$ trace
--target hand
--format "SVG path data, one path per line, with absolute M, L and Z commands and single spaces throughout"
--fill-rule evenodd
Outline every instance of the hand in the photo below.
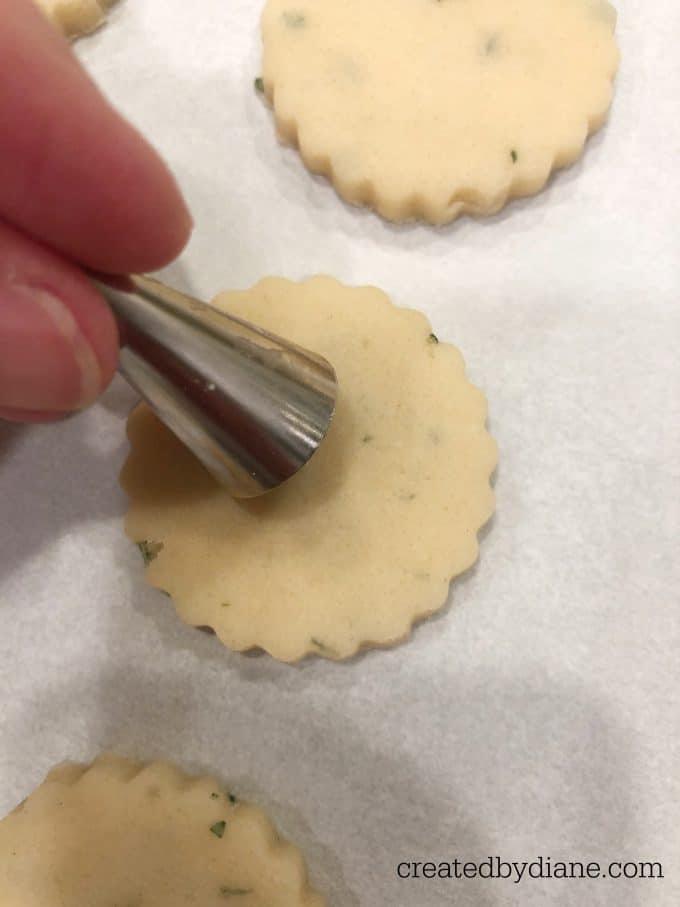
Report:
M 76 61 L 68 46 L 30 0 L 4 0 L 0 28 L 0 418 L 22 421 L 45 421 L 86 406 L 108 385 L 117 364 L 118 344 L 116 325 L 110 311 L 75 263 L 101 272 L 128 273 L 155 269 L 172 260 L 187 242 L 191 227 L 190 216 L 170 172 L 143 138 L 112 109 Z

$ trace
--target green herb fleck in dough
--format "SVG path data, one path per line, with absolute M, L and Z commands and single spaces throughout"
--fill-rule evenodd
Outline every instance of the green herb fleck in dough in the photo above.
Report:
M 220 895 L 226 897 L 233 896 L 246 895 L 252 893 L 253 889 L 239 888 L 235 887 L 223 886 L 220 889 Z
M 510 152 L 510 156 L 513 163 L 516 163 L 518 159 L 518 154 L 516 150 L 512 149 Z
M 212 792 L 210 795 L 211 799 L 219 799 L 220 795 L 218 792 Z
M 210 831 L 217 837 L 221 839 L 223 837 L 226 827 L 226 821 L 222 820 L 217 822 L 210 827 Z
M 374 436 L 371 434 L 365 434 L 362 438 L 362 443 L 368 443 L 372 441 Z
M 144 540 L 137 543 L 137 545 L 142 555 L 145 566 L 152 562 L 158 555 L 163 548 L 163 543 Z
M 489 36 L 486 40 L 484 46 L 484 51 L 485 55 L 489 56 L 494 55 L 498 48 L 498 36 L 494 34 Z
M 428 337 L 428 342 L 432 344 L 438 344 L 439 342 L 438 338 L 434 333 L 430 333 Z
M 229 802 L 232 804 L 236 804 L 238 801 L 237 797 L 232 793 L 230 791 L 227 796 L 228 796 Z
M 222 602 L 221 605 L 221 607 L 226 608 L 231 606 L 231 603 L 229 602 Z
M 333 656 L 338 654 L 336 650 L 326 645 L 326 644 L 314 637 L 311 637 L 310 640 L 313 646 L 315 646 L 320 652 L 324 654 Z
M 256 91 L 260 93 L 264 93 L 264 83 L 262 77 L 257 77 L 254 81 L 254 86 Z
M 287 11 L 283 13 L 283 20 L 286 25 L 291 28 L 301 28 L 305 26 L 306 22 L 306 18 L 303 13 L 295 11 Z

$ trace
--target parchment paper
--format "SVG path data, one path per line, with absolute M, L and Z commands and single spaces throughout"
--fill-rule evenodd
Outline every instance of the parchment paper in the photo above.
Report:
M 228 652 L 215 640 L 180 623 L 166 597 L 144 586 L 140 553 L 122 534 L 125 501 L 116 477 L 126 452 L 124 420 L 136 397 L 119 379 L 93 410 L 57 426 L 0 429 L 0 815 L 12 808 L 61 759 L 88 760 L 107 747 L 135 757 L 172 759 L 191 770 L 213 772 L 262 806 L 306 854 L 314 883 L 336 907 L 533 905 L 667 907 L 680 903 L 680 640 L 678 544 L 680 525 L 680 330 L 679 297 L 680 13 L 674 0 L 619 1 L 619 36 L 623 57 L 610 124 L 589 143 L 584 160 L 552 181 L 548 190 L 485 221 L 463 220 L 448 228 L 396 227 L 342 203 L 325 181 L 309 176 L 296 153 L 277 144 L 270 113 L 252 88 L 259 69 L 259 0 L 124 0 L 101 32 L 77 45 L 77 53 L 110 97 L 164 152 L 189 199 L 197 224 L 191 245 L 164 277 L 206 298 L 226 287 L 246 287 L 264 275 L 332 274 L 348 283 L 376 283 L 399 304 L 424 309 L 441 338 L 458 344 L 490 404 L 490 426 L 500 445 L 496 518 L 484 536 L 479 566 L 453 585 L 450 606 L 397 649 L 369 653 L 342 665 L 311 659 L 296 667 Z M 402 880 L 396 874 L 399 861 L 482 860 L 494 854 L 508 860 L 661 861 L 665 879 L 637 881 Z

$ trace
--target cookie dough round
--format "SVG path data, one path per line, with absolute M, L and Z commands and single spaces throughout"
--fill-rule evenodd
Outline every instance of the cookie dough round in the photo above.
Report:
M 261 810 L 237 801 L 211 778 L 192 778 L 165 763 L 142 764 L 107 755 L 88 767 L 67 764 L 54 770 L 43 784 L 0 824 L 0 897 L 3 907 L 186 907 L 222 907 L 233 902 L 246 907 L 323 907 L 325 901 L 309 889 L 301 853 L 280 838 Z
M 116 0 L 37 0 L 38 5 L 47 15 L 63 32 L 68 37 L 76 37 L 93 31 L 105 21 L 107 10 Z
M 434 224 L 445 224 L 463 213 L 492 214 L 513 197 L 533 194 L 543 187 L 553 169 L 570 165 L 581 153 L 587 136 L 601 125 L 609 108 L 619 56 L 614 36 L 615 10 L 604 0 L 291 0 L 268 0 L 263 16 L 263 88 L 274 109 L 278 131 L 285 141 L 298 145 L 308 169 L 329 176 L 339 194 L 350 203 L 369 205 L 390 221 L 421 218 Z
M 281 660 L 294 661 L 311 652 L 337 660 L 353 655 L 361 646 L 391 644 L 407 636 L 414 621 L 436 611 L 447 599 L 450 579 L 472 565 L 478 554 L 477 532 L 494 510 L 489 480 L 496 462 L 496 446 L 485 429 L 486 403 L 482 393 L 466 381 L 463 359 L 453 346 L 437 342 L 423 314 L 395 307 L 381 291 L 371 287 L 349 288 L 326 276 L 297 283 L 270 277 L 247 291 L 223 293 L 214 304 L 326 356 L 336 369 L 340 390 L 329 435 L 309 463 L 286 484 L 258 499 L 234 500 L 207 473 L 166 427 L 143 405 L 129 420 L 130 454 L 121 478 L 129 497 L 126 532 L 144 548 L 149 582 L 171 594 L 181 618 L 189 624 L 212 627 L 224 644 L 239 651 L 259 646 Z

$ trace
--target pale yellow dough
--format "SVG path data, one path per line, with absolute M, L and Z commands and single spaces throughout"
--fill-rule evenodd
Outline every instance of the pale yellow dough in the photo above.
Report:
M 107 10 L 116 0 L 36 0 L 39 6 L 67 37 L 74 37 L 91 32 L 98 27 L 105 21 Z
M 264 91 L 273 105 L 278 129 L 284 141 L 298 145 L 308 169 L 329 176 L 339 194 L 349 202 L 369 205 L 390 221 L 422 218 L 441 225 L 464 213 L 485 214 L 496 212 L 512 197 L 533 194 L 542 188 L 553 169 L 568 165 L 581 154 L 586 137 L 601 125 L 609 108 L 619 56 L 614 36 L 615 10 L 603 0 L 337 0 L 268 0 L 262 19 Z
M 450 579 L 472 565 L 478 554 L 477 531 L 492 514 L 494 503 L 489 481 L 496 462 L 496 446 L 485 429 L 486 403 L 482 393 L 467 382 L 462 357 L 453 346 L 436 342 L 427 319 L 416 311 L 397 308 L 377 288 L 349 288 L 326 276 L 298 283 L 270 277 L 247 291 L 223 293 L 215 304 L 326 356 L 337 370 L 340 392 L 329 436 L 307 466 L 289 482 L 260 499 L 235 501 L 211 479 L 194 458 L 144 406 L 133 412 L 129 424 L 131 451 L 121 479 L 130 499 L 126 530 L 153 557 L 146 571 L 149 582 L 172 595 L 180 617 L 189 624 L 212 627 L 226 646 L 240 651 L 259 646 L 280 660 L 295 661 L 310 652 L 336 659 L 349 657 L 364 645 L 391 644 L 407 636 L 414 621 L 437 610 L 446 601 Z
M 238 803 L 211 778 L 191 778 L 166 763 L 140 764 L 109 755 L 99 758 L 91 767 L 67 765 L 55 769 L 44 782 L 21 806 L 0 823 L 0 904 L 4 907 L 220 907 L 234 903 L 242 907 L 324 907 L 325 901 L 308 888 L 302 856 L 293 846 L 281 840 L 263 812 L 249 805 Z

